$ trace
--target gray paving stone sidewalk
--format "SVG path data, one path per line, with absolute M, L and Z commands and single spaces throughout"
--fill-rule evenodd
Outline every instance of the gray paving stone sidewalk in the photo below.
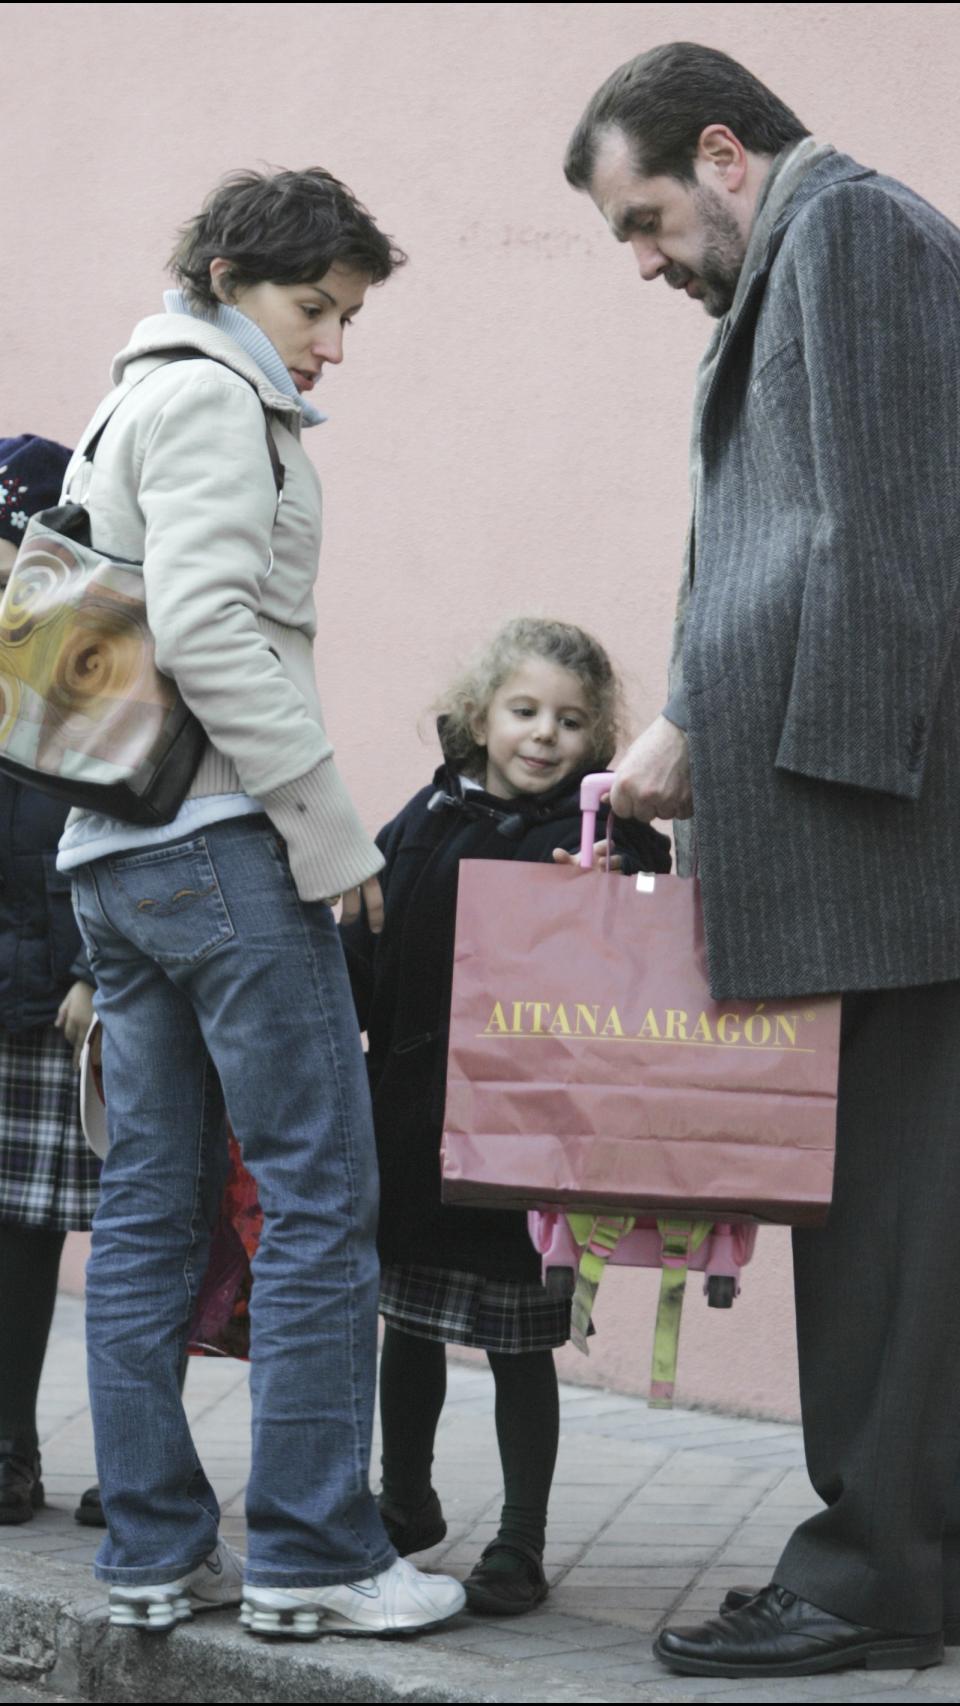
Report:
M 805 1474 L 798 1427 L 700 1412 L 650 1410 L 639 1400 L 591 1389 L 563 1387 L 561 1443 L 546 1560 L 552 1588 L 545 1606 L 521 1619 L 494 1621 L 464 1617 L 436 1636 L 402 1644 L 328 1640 L 295 1648 L 251 1642 L 226 1613 L 209 1616 L 161 1641 L 112 1634 L 125 1671 L 125 1690 L 99 1696 L 114 1699 L 368 1699 L 598 1701 L 939 1701 L 960 1699 L 960 1651 L 950 1651 L 943 1667 L 921 1673 L 855 1671 L 787 1684 L 673 1678 L 651 1657 L 650 1638 L 663 1623 L 712 1613 L 729 1584 L 767 1579 L 788 1531 L 817 1505 Z M 71 1515 L 81 1492 L 94 1478 L 90 1420 L 86 1402 L 81 1303 L 60 1297 L 44 1376 L 40 1413 L 48 1507 L 26 1526 L 0 1529 L 0 1594 L 18 1595 L 20 1623 L 31 1588 L 70 1603 L 69 1616 L 96 1620 L 103 1592 L 92 1586 L 89 1568 L 99 1536 L 76 1525 Z M 417 1562 L 463 1576 L 496 1530 L 500 1490 L 489 1377 L 484 1370 L 452 1364 L 437 1453 L 436 1479 L 449 1525 L 448 1539 Z M 199 1452 L 222 1502 L 224 1533 L 240 1550 L 244 1544 L 243 1494 L 248 1462 L 249 1401 L 246 1366 L 208 1359 L 190 1365 L 185 1398 Z M 47 1684 L 50 1698 L 81 1691 L 62 1666 L 44 1668 L 38 1635 L 29 1653 L 0 1658 L 0 1676 L 23 1683 L 25 1701 Z M 326 1693 L 316 1677 L 323 1653 L 330 1672 Z

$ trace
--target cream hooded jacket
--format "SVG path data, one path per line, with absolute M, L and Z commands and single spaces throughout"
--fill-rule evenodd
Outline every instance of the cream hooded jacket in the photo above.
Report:
M 230 336 L 204 320 L 164 314 L 142 320 L 112 366 L 116 390 L 104 400 L 80 442 L 84 445 L 114 408 L 91 467 L 77 451 L 67 471 L 66 490 L 88 507 L 94 544 L 143 568 L 148 619 L 160 669 L 172 676 L 210 739 L 188 797 L 244 792 L 260 802 L 287 843 L 291 868 L 301 899 L 322 899 L 362 882 L 381 868 L 383 859 L 363 828 L 333 762 L 315 681 L 313 651 L 316 623 L 313 596 L 321 538 L 321 494 L 318 478 L 300 442 L 299 403 L 278 391 Z M 263 403 L 285 473 L 283 499 L 279 506 L 266 442 Z M 197 359 L 164 363 L 171 351 L 195 350 Z

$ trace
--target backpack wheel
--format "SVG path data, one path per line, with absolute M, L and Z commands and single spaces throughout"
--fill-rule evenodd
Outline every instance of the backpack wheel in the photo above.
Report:
M 728 1309 L 732 1307 L 736 1294 L 736 1281 L 732 1276 L 715 1274 L 708 1277 L 707 1290 L 708 1307 Z

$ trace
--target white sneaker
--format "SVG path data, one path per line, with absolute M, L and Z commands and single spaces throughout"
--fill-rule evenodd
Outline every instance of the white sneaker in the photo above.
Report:
M 324 1587 L 278 1588 L 246 1585 L 239 1621 L 253 1634 L 313 1639 L 322 1634 L 385 1636 L 423 1631 L 447 1622 L 465 1607 L 465 1594 L 462 1585 L 452 1578 L 418 1571 L 408 1560 L 400 1558 L 378 1575 L 355 1582 Z
M 243 1558 L 221 1539 L 212 1553 L 195 1569 L 179 1579 L 161 1583 L 111 1586 L 109 1596 L 109 1620 L 111 1625 L 160 1632 L 171 1630 L 177 1622 L 188 1619 L 196 1612 L 239 1604 L 243 1597 Z

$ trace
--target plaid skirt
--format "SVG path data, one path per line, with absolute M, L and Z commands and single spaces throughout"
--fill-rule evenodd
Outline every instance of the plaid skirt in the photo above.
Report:
M 417 1337 L 449 1343 L 456 1343 L 501 1353 L 521 1353 L 558 1347 L 568 1339 L 570 1331 L 570 1300 L 550 1297 L 541 1284 L 491 1279 L 466 1272 L 422 1266 L 395 1264 L 384 1269 L 381 1276 L 380 1312 L 387 1323 Z
M 0 1029 L 0 1223 L 64 1231 L 89 1229 L 98 1196 L 99 1164 L 83 1137 L 79 1115 L 79 1077 L 72 1064 L 72 1050 L 54 1026 L 40 1027 L 11 1034 Z

